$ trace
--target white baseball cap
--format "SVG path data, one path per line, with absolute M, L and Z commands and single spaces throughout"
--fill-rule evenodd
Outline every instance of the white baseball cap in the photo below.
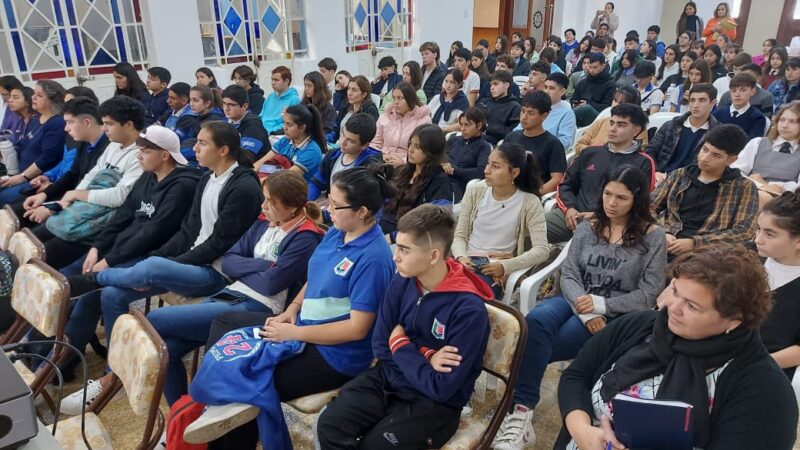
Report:
M 180 148 L 180 142 L 176 133 L 169 129 L 158 125 L 150 125 L 144 132 L 140 133 L 140 137 L 152 143 L 158 147 L 169 152 L 172 158 L 180 165 L 186 165 L 189 163 L 181 153 Z

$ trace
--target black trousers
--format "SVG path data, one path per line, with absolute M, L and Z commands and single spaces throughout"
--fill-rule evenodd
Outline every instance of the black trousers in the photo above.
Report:
M 85 255 L 91 247 L 82 243 L 66 241 L 52 234 L 46 227 L 45 222 L 34 227 L 30 231 L 44 244 L 45 250 L 45 262 L 55 269 L 59 270 L 69 265 Z
M 282 402 L 288 401 L 305 396 L 338 388 L 353 378 L 338 372 L 328 365 L 314 344 L 306 344 L 305 349 L 300 355 L 280 363 L 276 368 L 273 376 L 276 389 Z M 263 325 L 266 319 L 271 314 L 238 311 L 223 314 L 215 318 L 210 329 L 208 344 L 206 348 L 210 348 L 227 332 L 238 328 Z M 254 420 L 232 431 L 218 440 L 209 443 L 208 450 L 234 450 L 255 449 L 259 436 L 257 425 Z
M 386 382 L 381 367 L 377 366 L 368 370 L 346 384 L 337 396 L 321 414 L 317 423 L 317 436 L 322 450 L 355 449 L 373 450 L 378 449 L 425 449 L 442 447 L 457 431 L 460 419 L 460 409 L 438 403 L 421 396 L 387 393 L 385 389 Z

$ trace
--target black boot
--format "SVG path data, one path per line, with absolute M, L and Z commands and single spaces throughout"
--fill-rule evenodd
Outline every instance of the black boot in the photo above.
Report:
M 104 287 L 97 282 L 97 272 L 92 272 L 86 274 L 70 276 L 67 279 L 70 286 L 70 297 L 74 298 L 92 291 L 98 290 Z

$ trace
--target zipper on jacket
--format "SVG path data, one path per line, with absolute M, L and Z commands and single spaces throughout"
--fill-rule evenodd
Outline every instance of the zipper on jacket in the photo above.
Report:
M 416 320 L 420 305 L 424 295 L 418 297 L 418 299 L 416 303 L 414 315 L 412 321 L 412 329 L 415 329 L 416 324 Z

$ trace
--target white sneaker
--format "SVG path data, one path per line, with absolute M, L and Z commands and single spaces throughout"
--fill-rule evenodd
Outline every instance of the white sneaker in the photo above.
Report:
M 462 408 L 461 413 L 461 417 L 468 417 L 472 415 L 473 410 L 471 400 L 463 407 Z
M 60 413 L 67 415 L 80 415 L 83 402 L 83 389 L 81 389 L 62 399 Z M 102 384 L 97 380 L 89 380 L 86 387 L 86 400 L 85 404 L 87 408 L 102 392 L 103 390 Z
M 534 411 L 520 404 L 516 404 L 512 412 L 507 414 L 492 444 L 492 448 L 496 450 L 520 450 L 529 445 L 535 443 L 535 435 L 532 420 Z
M 223 436 L 230 431 L 254 419 L 258 416 L 260 409 L 251 405 L 240 403 L 234 403 L 230 404 L 217 406 L 207 406 L 204 412 L 193 422 L 185 429 L 183 437 L 185 442 L 191 444 L 200 444 L 209 442 Z

